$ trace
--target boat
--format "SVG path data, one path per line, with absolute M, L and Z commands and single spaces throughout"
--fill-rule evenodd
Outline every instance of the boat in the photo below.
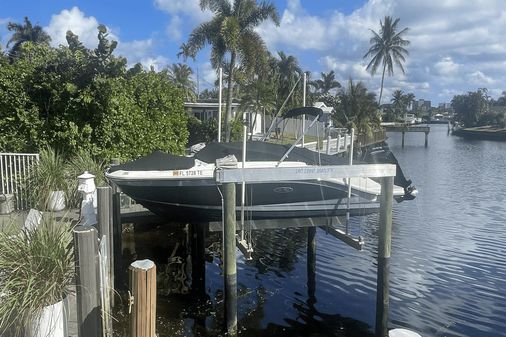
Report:
M 231 159 L 237 167 L 243 167 L 243 163 L 235 158 L 242 158 L 243 142 L 218 143 L 212 142 L 198 148 L 196 153 L 186 156 L 177 156 L 157 151 L 147 156 L 121 165 L 113 166 L 106 172 L 106 177 L 115 184 L 127 195 L 154 213 L 170 220 L 201 221 L 216 221 L 222 219 L 222 196 L 221 191 L 214 178 L 217 162 L 225 158 Z M 347 215 L 364 215 L 377 212 L 379 208 L 380 183 L 368 178 L 352 178 L 350 182 L 351 188 L 351 196 L 348 203 L 348 184 L 345 179 L 330 179 L 271 182 L 245 185 L 244 213 L 247 220 L 310 217 L 323 217 Z M 244 168 L 302 167 L 317 165 L 348 165 L 348 159 L 316 152 L 308 149 L 295 147 L 296 142 L 292 146 L 258 141 L 249 141 L 246 145 L 246 157 Z M 241 205 L 241 184 L 237 188 L 237 216 L 239 217 Z M 394 197 L 403 197 L 406 191 L 400 186 L 394 186 Z M 318 111 L 305 108 L 297 112 L 316 115 L 311 126 L 319 115 Z M 292 109 L 286 116 L 295 116 Z

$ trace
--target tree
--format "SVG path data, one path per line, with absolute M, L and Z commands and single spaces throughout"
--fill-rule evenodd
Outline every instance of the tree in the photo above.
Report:
M 6 28 L 13 33 L 7 44 L 7 47 L 12 44 L 9 54 L 11 60 L 18 56 L 19 51 L 22 44 L 29 41 L 38 44 L 44 44 L 48 45 L 51 40 L 50 36 L 45 32 L 41 26 L 37 25 L 33 26 L 30 20 L 26 16 L 24 19 L 24 24 L 9 22 Z
M 230 140 L 230 122 L 232 115 L 232 101 L 235 64 L 241 64 L 246 70 L 250 71 L 259 55 L 266 53 L 266 48 L 261 36 L 253 29 L 264 21 L 270 19 L 278 26 L 279 18 L 275 6 L 267 2 L 257 4 L 256 0 L 200 0 L 200 6 L 202 10 L 211 10 L 215 16 L 209 21 L 201 24 L 192 31 L 187 42 L 180 47 L 182 56 L 195 58 L 197 53 L 206 45 L 211 45 L 211 63 L 215 69 L 227 64 L 229 74 L 226 104 L 225 126 L 226 141 Z M 229 58 L 227 63 L 224 59 L 228 52 Z
M 317 92 L 324 94 L 328 93 L 330 90 L 341 87 L 341 84 L 336 80 L 335 79 L 335 74 L 333 70 L 328 73 L 327 74 L 323 72 L 321 74 L 321 79 L 319 79 L 312 82 L 315 84 L 313 84 Z
M 282 104 L 288 96 L 293 87 L 303 74 L 302 70 L 300 66 L 296 57 L 291 55 L 286 55 L 283 51 L 278 51 L 279 60 L 277 60 L 277 73 L 279 84 L 279 91 L 277 109 L 279 110 Z M 296 106 L 302 104 L 295 93 L 289 100 L 292 106 Z
M 130 72 L 126 72 L 126 59 L 112 55 L 115 44 L 107 40 L 106 31 L 101 31 L 98 36 L 98 47 L 92 51 L 81 44 L 75 34 L 67 33 L 68 46 L 52 47 L 46 44 L 37 44 L 27 41 L 20 46 L 19 55 L 15 62 L 0 61 L 0 135 L 0 152 L 36 152 L 47 146 L 55 147 L 67 154 L 71 154 L 86 150 L 103 159 L 117 158 L 132 159 L 158 149 L 178 153 L 184 152 L 188 135 L 186 114 L 183 107 L 184 98 L 181 90 L 170 82 L 167 71 L 155 72 L 136 67 Z
M 396 118 L 400 116 L 404 112 L 405 112 L 407 106 L 406 103 L 406 97 L 403 91 L 401 90 L 395 90 L 392 95 L 392 97 L 391 102 L 392 102 Z
M 381 65 L 383 67 L 379 99 L 378 100 L 378 105 L 380 105 L 383 91 L 385 72 L 390 76 L 394 76 L 394 63 L 398 66 L 404 74 L 405 72 L 403 65 L 409 52 L 404 47 L 408 46 L 410 42 L 402 38 L 402 35 L 408 31 L 408 27 L 397 32 L 397 26 L 400 19 L 398 18 L 394 20 L 389 16 L 385 16 L 384 22 L 380 21 L 380 32 L 378 33 L 371 29 L 373 36 L 370 40 L 370 48 L 363 58 L 373 57 L 367 66 L 367 68 L 373 76 Z
M 452 106 L 455 111 L 458 120 L 463 123 L 467 127 L 471 127 L 478 126 L 480 118 L 486 113 L 488 112 L 487 90 L 482 88 L 474 92 L 469 92 L 464 95 L 458 95 L 454 96 L 451 102 Z
M 186 64 L 178 63 L 173 63 L 169 68 L 169 77 L 172 82 L 178 87 L 183 90 L 185 97 L 186 101 L 195 101 L 196 97 L 196 85 L 191 76 L 193 73 L 192 69 Z
M 336 125 L 342 125 L 351 128 L 356 128 L 358 133 L 369 134 L 377 126 L 379 126 L 380 120 L 378 113 L 378 106 L 375 100 L 375 93 L 369 92 L 362 82 L 354 83 L 351 78 L 346 89 L 338 93 L 339 103 L 334 118 Z
M 413 104 L 415 100 L 416 95 L 415 97 L 414 93 L 409 93 L 405 95 L 405 101 L 406 107 L 412 109 Z

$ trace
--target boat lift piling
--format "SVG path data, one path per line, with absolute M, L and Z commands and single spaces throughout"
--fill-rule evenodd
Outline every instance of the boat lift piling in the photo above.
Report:
M 380 217 L 380 231 L 378 241 L 377 288 L 375 337 L 388 337 L 389 287 L 389 265 L 391 249 L 392 208 L 393 192 L 393 182 L 396 172 L 396 165 L 386 164 L 368 164 L 370 165 L 338 166 L 312 166 L 295 168 L 291 167 L 263 168 L 218 168 L 215 172 L 215 179 L 218 184 L 222 184 L 224 203 L 223 243 L 224 251 L 225 324 L 227 332 L 231 335 L 237 335 L 237 277 L 236 254 L 236 184 L 244 182 L 248 184 L 273 181 L 333 178 L 337 177 L 347 179 L 354 177 L 381 178 Z M 308 228 L 308 263 L 308 297 L 314 297 L 316 252 L 315 227 Z
M 194 223 L 189 225 L 190 234 L 191 242 L 191 249 L 192 269 L 191 274 L 192 278 L 192 293 L 200 298 L 205 298 L 205 246 L 206 228 L 206 224 L 202 223 Z

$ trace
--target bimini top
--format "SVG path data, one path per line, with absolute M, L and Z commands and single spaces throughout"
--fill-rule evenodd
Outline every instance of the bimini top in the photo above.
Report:
M 292 118 L 306 114 L 307 115 L 311 115 L 315 117 L 321 118 L 323 115 L 323 110 L 319 108 L 313 107 L 298 107 L 300 108 L 296 108 L 289 110 L 282 114 L 282 118 L 284 119 L 288 118 Z
M 194 157 L 177 156 L 158 151 L 156 151 L 149 155 L 127 163 L 110 167 L 109 173 L 121 170 L 128 171 L 157 171 L 189 169 L 195 165 L 195 159 L 211 164 L 215 163 L 217 159 L 222 158 L 228 155 L 233 155 L 240 160 L 242 157 L 242 142 L 234 142 L 224 143 L 210 142 L 203 149 L 196 153 Z M 250 140 L 247 144 L 247 150 L 246 161 L 279 161 L 290 147 L 290 145 L 282 145 Z M 309 165 L 347 165 L 347 159 L 330 155 L 322 154 L 303 148 L 295 147 L 288 157 L 286 161 L 303 162 Z

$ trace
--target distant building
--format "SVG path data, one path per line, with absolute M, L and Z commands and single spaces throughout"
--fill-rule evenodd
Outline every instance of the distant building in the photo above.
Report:
M 218 99 L 206 99 L 204 100 L 199 100 L 196 102 L 185 102 L 184 106 L 190 116 L 193 116 L 202 121 L 207 121 L 213 118 L 218 120 L 219 104 Z M 262 123 L 262 113 L 255 114 L 255 111 L 246 111 L 248 122 L 250 125 L 254 125 L 253 133 L 258 133 L 262 132 L 262 128 L 264 127 Z M 234 118 L 238 112 L 240 105 L 241 104 L 237 102 L 232 102 L 232 118 Z M 226 104 L 224 101 L 222 104 L 222 123 L 224 123 L 226 111 Z M 253 119 L 257 119 L 255 123 L 253 123 Z
M 446 103 L 446 102 L 444 103 L 439 103 L 438 105 L 438 109 L 441 110 L 448 110 L 452 109 L 451 103 Z

